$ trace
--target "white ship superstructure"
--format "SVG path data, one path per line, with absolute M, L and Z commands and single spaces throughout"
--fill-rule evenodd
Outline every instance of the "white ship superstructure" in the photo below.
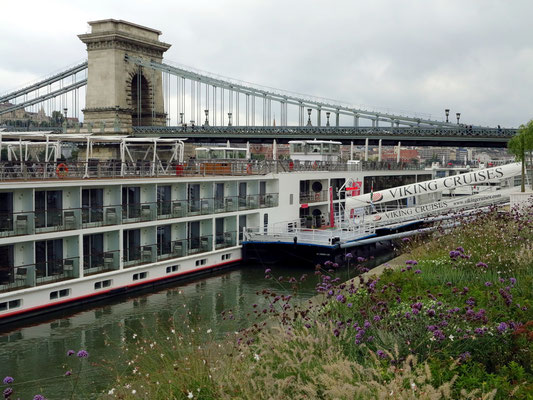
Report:
M 341 215 L 346 193 L 338 189 L 348 184 L 357 186 L 359 193 L 428 180 L 433 176 L 418 166 L 397 164 L 344 163 L 330 159 L 339 143 L 319 143 L 321 151 L 328 152 L 326 159 L 274 160 L 252 161 L 246 148 L 200 148 L 193 159 L 183 160 L 184 142 L 178 139 L 135 138 L 86 135 L 22 134 L 1 132 L 0 150 L 4 149 L 0 167 L 0 323 L 77 303 L 83 302 L 226 267 L 242 260 L 243 232 L 247 229 L 258 230 L 290 225 L 315 232 L 326 232 L 332 221 L 331 215 Z M 78 152 L 77 156 L 64 157 L 69 151 Z M 316 149 L 318 143 L 307 142 Z

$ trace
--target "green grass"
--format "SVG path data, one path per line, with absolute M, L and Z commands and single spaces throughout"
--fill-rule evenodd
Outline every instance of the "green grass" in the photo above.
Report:
M 196 399 L 326 399 L 409 398 L 418 399 L 465 398 L 532 399 L 533 387 L 533 234 L 529 214 L 519 216 L 492 212 L 462 225 L 450 232 L 441 232 L 423 240 L 413 241 L 404 250 L 418 264 L 387 270 L 381 275 L 342 284 L 331 284 L 326 272 L 321 270 L 324 294 L 317 297 L 312 305 L 306 303 L 278 313 L 279 320 L 266 330 L 252 329 L 238 333 L 236 342 L 232 339 L 220 342 L 194 343 L 195 334 L 156 333 L 153 341 L 131 342 L 123 348 L 124 359 L 116 360 L 117 381 L 111 394 L 103 398 Z M 459 251 L 459 255 L 450 256 L 450 251 Z

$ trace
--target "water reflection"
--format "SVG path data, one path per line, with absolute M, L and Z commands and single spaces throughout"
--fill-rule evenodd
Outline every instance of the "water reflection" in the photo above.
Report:
M 274 290 L 281 294 L 291 293 L 290 286 L 264 279 L 264 266 L 246 265 L 240 268 L 193 282 L 183 283 L 149 294 L 142 294 L 134 298 L 116 299 L 104 305 L 73 314 L 65 314 L 55 320 L 19 328 L 15 331 L 0 335 L 0 377 L 13 376 L 17 383 L 15 397 L 30 398 L 37 393 L 41 393 L 52 399 L 70 397 L 72 379 L 64 376 L 65 370 L 75 367 L 79 360 L 65 356 L 68 350 L 86 349 L 91 356 L 86 362 L 76 391 L 84 394 L 78 398 L 93 398 L 116 379 L 102 365 L 104 360 L 113 359 L 122 340 L 134 342 L 132 337 L 134 333 L 140 337 L 152 335 L 154 330 L 169 330 L 172 325 L 178 333 L 190 332 L 190 327 L 196 327 L 200 333 L 211 329 L 217 338 L 248 326 L 255 321 L 253 303 L 266 307 L 266 301 L 256 294 L 265 288 Z M 317 279 L 308 269 L 295 266 L 269 266 L 275 275 L 294 276 L 298 279 L 304 273 L 309 273 L 309 279 L 303 283 L 295 297 L 304 300 L 314 295 L 314 289 Z M 354 273 L 343 267 L 337 275 L 342 279 L 348 278 Z M 231 310 L 234 319 L 224 318 L 222 312 Z M 387 253 L 375 263 L 380 263 L 389 258 Z M 92 397 L 86 393 L 95 393 Z

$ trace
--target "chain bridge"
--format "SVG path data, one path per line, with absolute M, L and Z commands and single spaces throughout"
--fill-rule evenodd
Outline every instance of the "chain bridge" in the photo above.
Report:
M 456 114 L 457 121 L 438 121 L 425 114 L 409 115 L 387 111 L 368 110 L 339 101 L 299 94 L 240 81 L 193 69 L 163 60 L 163 55 L 172 45 L 159 41 L 160 31 L 121 20 L 109 19 L 89 22 L 91 32 L 77 36 L 87 47 L 88 59 L 21 89 L 0 95 L 0 126 L 28 114 L 33 122 L 39 115 L 40 123 L 28 123 L 25 129 L 47 129 L 78 132 L 97 132 L 101 134 L 126 134 L 138 136 L 178 137 L 201 142 L 231 140 L 257 142 L 285 141 L 301 138 L 332 139 L 348 142 L 382 141 L 386 145 L 401 142 L 411 145 L 504 147 L 517 130 L 476 126 L 460 122 L 460 114 Z

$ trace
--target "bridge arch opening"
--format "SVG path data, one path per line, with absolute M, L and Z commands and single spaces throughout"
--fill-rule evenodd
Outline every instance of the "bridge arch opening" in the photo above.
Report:
M 132 77 L 131 82 L 131 105 L 133 110 L 132 113 L 132 124 L 136 126 L 145 126 L 152 125 L 152 108 L 153 110 L 152 93 L 151 88 L 149 83 L 145 76 L 139 73 L 135 73 Z

